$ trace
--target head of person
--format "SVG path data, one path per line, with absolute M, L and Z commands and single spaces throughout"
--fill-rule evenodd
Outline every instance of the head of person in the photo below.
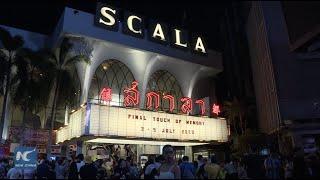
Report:
M 155 162 L 162 163 L 165 161 L 164 156 L 162 155 L 160 155 L 155 158 Z
M 215 155 L 212 155 L 210 158 L 210 162 L 213 163 L 217 163 L 217 161 Z
M 174 148 L 170 145 L 166 145 L 162 148 L 164 149 L 162 150 L 165 161 L 168 162 L 172 163 L 174 160 L 175 155 Z
M 92 162 L 92 158 L 89 156 L 85 156 L 84 160 L 85 164 L 91 164 Z
M 205 165 L 208 161 L 208 159 L 207 158 L 203 158 L 203 162 Z
M 187 156 L 183 156 L 182 161 L 184 162 L 188 162 L 189 161 L 189 157 Z
M 58 157 L 57 163 L 60 165 L 62 165 L 63 161 L 64 160 L 60 157 L 59 159 Z
M 79 154 L 77 157 L 77 160 L 81 162 L 82 161 L 84 160 L 84 155 L 83 154 Z
M 203 156 L 202 155 L 198 155 L 197 159 L 199 162 L 203 161 Z

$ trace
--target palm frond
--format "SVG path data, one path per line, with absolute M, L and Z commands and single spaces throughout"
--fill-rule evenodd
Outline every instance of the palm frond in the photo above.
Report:
M 10 33 L 10 32 L 5 29 L 1 27 L 0 28 L 0 41 L 5 49 L 9 50 L 12 48 L 10 48 L 12 45 L 13 38 Z
M 78 95 L 75 93 L 79 93 L 77 90 L 77 88 L 74 79 L 73 79 L 70 71 L 66 70 L 63 70 L 59 73 L 61 73 L 60 85 L 58 101 L 58 105 L 63 107 L 66 105 L 70 105 L 76 102 L 73 101 L 77 100 L 76 96 Z
M 91 62 L 90 60 L 87 56 L 83 55 L 77 55 L 75 56 L 74 56 L 70 58 L 65 62 L 65 66 L 68 66 L 73 65 L 78 62 L 84 62 L 88 64 L 92 63 Z
M 57 55 L 56 57 L 55 53 L 48 49 L 42 49 L 37 52 L 41 58 L 52 63 L 53 64 L 57 65 L 57 67 L 59 63 L 58 60 Z
M 59 64 L 61 67 L 64 63 L 65 65 L 66 58 L 71 49 L 72 49 L 73 45 L 68 37 L 65 37 L 62 41 L 61 46 L 60 44 L 59 57 Z

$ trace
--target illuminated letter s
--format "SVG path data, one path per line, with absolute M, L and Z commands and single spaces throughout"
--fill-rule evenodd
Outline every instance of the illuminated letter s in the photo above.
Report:
M 105 21 L 100 18 L 99 20 L 99 24 L 100 23 L 104 24 L 108 26 L 113 26 L 115 23 L 115 19 L 112 15 L 108 13 L 108 11 L 113 13 L 114 16 L 116 14 L 116 10 L 114 9 L 112 9 L 108 7 L 102 7 L 100 11 L 101 15 L 104 17 L 108 19 L 108 21 Z

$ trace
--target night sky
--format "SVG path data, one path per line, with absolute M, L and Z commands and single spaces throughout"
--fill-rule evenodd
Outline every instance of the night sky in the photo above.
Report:
M 225 8 L 230 2 L 226 3 L 220 2 L 211 3 L 204 1 L 200 3 L 197 1 L 152 1 L 112 0 L 102 1 L 119 8 L 125 10 L 138 13 L 144 16 L 148 19 L 156 19 L 168 23 L 168 24 L 182 27 L 192 32 L 202 34 L 207 39 L 209 47 L 216 50 L 221 50 L 221 44 L 219 39 L 220 29 L 219 23 L 223 14 Z M 0 11 L 0 24 L 26 29 L 30 31 L 37 32 L 44 34 L 50 34 L 53 30 L 65 6 L 67 6 L 94 14 L 96 9 L 96 0 L 78 0 L 74 1 L 70 0 L 58 1 L 50 1 L 46 0 L 33 2 L 25 1 L 11 1 L 1 2 Z

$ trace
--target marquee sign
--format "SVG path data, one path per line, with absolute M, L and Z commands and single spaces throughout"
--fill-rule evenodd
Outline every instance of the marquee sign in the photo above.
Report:
M 184 50 L 191 50 L 196 53 L 203 55 L 207 55 L 207 45 L 202 36 L 196 35 L 188 36 L 188 32 L 180 28 L 176 27 L 172 27 L 169 29 L 165 23 L 150 20 L 148 24 L 149 24 L 147 34 L 149 40 L 158 43 L 166 45 L 170 43 L 171 46 Z M 119 31 L 119 9 L 102 3 L 97 3 L 97 6 L 95 20 L 95 25 L 108 30 L 115 31 Z M 134 13 L 128 12 L 124 12 L 124 21 L 122 25 L 122 33 L 139 38 L 144 38 L 145 34 L 144 32 L 145 18 L 141 16 Z
M 70 122 L 68 126 L 61 129 L 57 132 L 57 138 L 59 143 L 69 139 L 83 135 L 106 136 L 131 137 L 144 138 L 182 140 L 189 140 L 210 141 L 214 140 L 222 142 L 227 141 L 228 131 L 226 120 L 218 118 L 198 117 L 179 114 L 171 114 L 163 112 L 158 112 L 127 108 L 116 107 L 94 104 L 87 104 L 87 108 L 82 108 L 70 115 Z
M 133 81 L 131 87 L 125 89 L 124 92 L 124 104 L 122 104 L 126 107 L 134 107 L 139 105 L 139 100 L 138 81 Z M 151 91 L 151 92 L 146 93 L 147 100 L 146 105 L 147 109 L 152 110 L 153 108 L 156 110 L 159 108 L 160 104 L 160 97 L 161 97 L 159 93 Z M 193 102 L 191 98 L 187 97 L 184 97 L 179 100 L 183 103 L 180 108 L 181 110 L 184 114 L 188 114 L 192 112 L 193 108 Z M 105 105 L 108 101 L 112 101 L 112 92 L 111 88 L 107 87 L 108 88 L 103 88 L 103 89 L 100 94 L 100 98 L 101 100 Z M 168 100 L 169 104 L 169 112 L 173 112 L 175 108 L 175 97 L 169 94 L 167 94 L 163 96 L 163 100 Z M 200 99 L 199 99 L 195 101 L 195 105 L 196 104 L 200 106 L 200 113 L 201 115 L 205 115 L 205 104 L 204 100 Z M 220 107 L 218 105 L 214 104 L 212 106 L 212 113 L 216 115 L 219 115 L 220 111 Z

